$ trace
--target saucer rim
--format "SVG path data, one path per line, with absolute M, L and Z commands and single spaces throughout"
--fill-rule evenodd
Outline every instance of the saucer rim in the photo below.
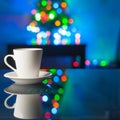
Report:
M 10 73 L 15 73 L 13 70 L 12 72 L 8 72 L 4 74 L 4 77 L 12 79 L 16 79 L 20 80 L 24 79 L 28 80 L 27 79 L 31 80 L 29 79 L 37 79 L 44 78 L 52 76 L 52 73 L 51 73 L 47 71 L 40 71 L 39 74 L 40 72 L 45 73 L 49 73 L 45 75 L 41 75 L 40 77 L 40 75 L 37 77 L 21 77 L 15 76 L 11 76 Z M 9 75 L 8 76 L 8 74 L 9 74 Z

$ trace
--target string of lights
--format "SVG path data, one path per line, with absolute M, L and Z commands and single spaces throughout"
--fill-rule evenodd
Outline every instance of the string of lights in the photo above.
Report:
M 53 119 L 51 118 L 58 115 L 59 108 L 60 106 L 60 102 L 61 98 L 64 93 L 64 86 L 68 79 L 67 75 L 66 75 L 64 70 L 62 69 L 55 69 L 51 68 L 53 69 L 41 69 L 44 71 L 48 71 L 52 73 L 53 74 L 52 78 L 45 79 L 42 83 L 49 87 L 53 86 L 53 91 L 50 92 L 50 94 L 43 93 L 41 96 L 41 101 L 45 110 L 44 111 L 44 118 L 49 119 Z M 55 88 L 55 93 L 54 91 Z M 48 108 L 49 105 L 49 110 Z M 46 110 L 45 108 L 46 106 Z

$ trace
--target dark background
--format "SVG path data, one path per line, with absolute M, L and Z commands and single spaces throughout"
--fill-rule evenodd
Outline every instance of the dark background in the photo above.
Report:
M 97 60 L 99 61 L 104 60 L 109 64 L 116 64 L 116 60 L 120 60 L 119 46 L 120 42 L 119 31 L 120 33 L 120 10 L 119 5 L 120 7 L 120 1 L 118 0 L 88 0 L 78 0 L 70 1 L 72 0 L 67 0 L 69 12 L 70 16 L 74 19 L 74 25 L 80 33 L 81 35 L 81 44 L 86 44 L 86 59 L 91 60 L 89 61 Z M 26 26 L 30 23 L 31 19 L 30 20 L 31 12 L 30 14 L 31 9 L 36 8 L 35 4 L 36 0 L 26 0 L 22 1 L 14 0 L 0 0 L 0 68 L 4 68 L 3 58 L 7 53 L 7 45 L 10 44 L 26 44 L 26 41 L 31 39 L 31 38 L 33 34 L 29 32 L 26 30 Z

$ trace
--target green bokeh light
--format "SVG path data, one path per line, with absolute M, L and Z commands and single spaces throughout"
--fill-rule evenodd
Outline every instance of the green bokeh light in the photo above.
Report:
M 49 14 L 49 19 L 53 20 L 54 19 L 56 15 L 56 11 L 55 10 L 51 10 Z
M 64 91 L 63 88 L 59 88 L 58 91 L 59 94 L 63 94 Z
M 107 61 L 103 60 L 100 62 L 100 66 L 104 67 L 107 66 Z
M 47 5 L 47 1 L 46 0 L 42 0 L 41 3 L 41 5 L 45 7 Z
M 42 81 L 43 84 L 47 84 L 48 83 L 48 79 L 46 79 Z
M 54 99 L 57 101 L 61 100 L 60 99 L 60 95 L 56 94 L 55 93 Z
M 62 25 L 62 28 L 66 30 L 68 27 L 68 25 Z
M 70 45 L 71 43 L 71 39 L 69 38 L 67 38 L 67 45 Z
M 36 39 L 33 38 L 31 41 L 32 45 L 36 45 Z
M 53 68 L 49 70 L 54 76 L 56 73 L 56 69 Z
M 65 17 L 62 18 L 62 23 L 65 25 L 69 24 L 68 23 L 68 19 Z

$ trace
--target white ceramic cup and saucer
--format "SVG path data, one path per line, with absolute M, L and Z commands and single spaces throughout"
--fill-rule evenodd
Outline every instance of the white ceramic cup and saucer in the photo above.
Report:
M 4 77 L 9 78 L 17 84 L 32 84 L 39 83 L 44 79 L 50 77 L 52 74 L 50 72 L 44 71 L 40 71 L 41 63 L 42 58 L 43 50 L 42 48 L 16 48 L 18 49 L 13 49 L 13 53 L 15 54 L 9 54 L 4 57 L 4 62 L 7 66 L 13 70 L 14 71 L 6 73 L 5 72 Z M 11 65 L 9 64 L 7 60 L 9 57 L 13 58 L 13 59 L 15 62 L 16 68 L 15 68 Z
M 41 62 L 42 58 L 43 50 L 42 48 L 16 48 L 18 49 L 13 49 L 13 54 L 9 54 L 4 57 L 4 63 L 16 73 L 18 77 L 23 78 L 35 78 L 39 77 L 39 71 L 41 66 Z M 7 59 L 11 57 L 12 59 L 13 57 L 13 59 L 15 62 L 16 68 L 15 68 L 11 65 L 8 63 Z

